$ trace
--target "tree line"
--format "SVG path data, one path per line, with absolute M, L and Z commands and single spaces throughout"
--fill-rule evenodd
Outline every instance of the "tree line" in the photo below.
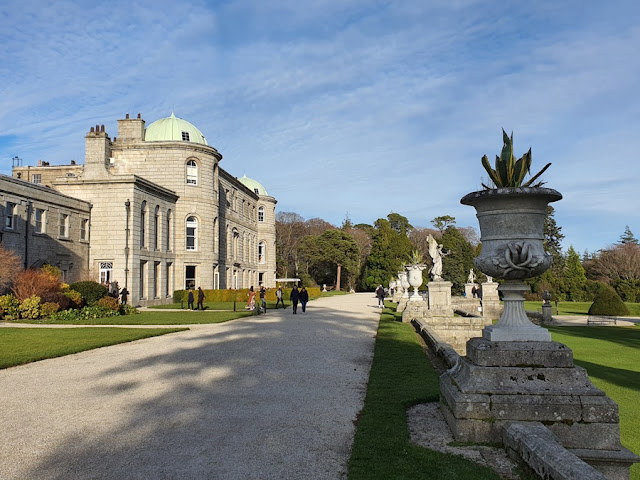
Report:
M 432 228 L 413 227 L 407 218 L 397 213 L 391 213 L 385 218 L 380 218 L 372 224 L 353 224 L 347 216 L 339 228 L 320 218 L 306 219 L 294 212 L 279 212 L 276 219 L 277 249 L 277 273 L 279 277 L 297 277 L 307 286 L 335 285 L 339 263 L 341 274 L 340 284 L 343 289 L 373 291 L 380 284 L 386 286 L 410 260 L 413 252 L 420 253 L 429 268 L 433 264 L 428 252 L 427 238 L 430 234 L 442 245 L 446 254 L 443 259 L 443 278 L 453 283 L 452 290 L 453 295 L 462 293 L 475 257 L 480 253 L 482 247 L 477 230 L 472 227 L 458 227 L 454 216 L 442 215 L 431 220 Z M 561 246 L 564 235 L 554 219 L 554 208 L 548 205 L 545 220 L 545 250 L 555 258 L 552 267 L 541 276 L 527 280 L 532 290 L 529 299 L 540 299 L 543 291 L 548 290 L 554 299 L 562 301 L 591 301 L 604 284 L 611 286 L 625 302 L 640 302 L 640 245 L 627 225 L 618 243 L 592 253 L 586 252 L 581 257 L 572 246 L 564 253 Z M 487 278 L 475 268 L 478 283 Z M 429 280 L 428 267 L 423 273 L 424 286 Z

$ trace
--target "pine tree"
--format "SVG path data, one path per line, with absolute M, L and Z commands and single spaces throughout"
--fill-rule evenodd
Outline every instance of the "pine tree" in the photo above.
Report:
M 621 235 L 620 240 L 618 243 L 623 245 L 628 244 L 633 244 L 638 245 L 639 243 L 638 239 L 635 238 L 628 225 L 627 226 L 626 224 L 624 233 Z
M 587 281 L 584 268 L 581 263 L 579 255 L 571 245 L 567 253 L 563 275 L 561 283 L 563 292 L 564 292 L 568 301 L 581 301 L 586 300 L 586 292 L 585 288 Z
M 553 256 L 554 261 L 552 267 L 553 272 L 556 273 L 561 273 L 564 265 L 561 242 L 565 237 L 561 232 L 561 228 L 557 224 L 554 217 L 555 211 L 552 206 L 547 206 L 546 210 L 546 214 L 544 222 L 544 238 L 543 245 L 545 250 Z

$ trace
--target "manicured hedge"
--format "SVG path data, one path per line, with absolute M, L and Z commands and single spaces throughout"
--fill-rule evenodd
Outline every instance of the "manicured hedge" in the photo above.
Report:
M 244 302 L 248 300 L 249 289 L 208 290 L 204 290 L 206 302 Z M 188 293 L 186 290 L 176 290 L 173 294 L 173 303 L 179 303 L 182 301 L 186 302 Z M 321 296 L 321 289 L 318 287 L 307 288 L 310 300 Z M 266 300 L 276 302 L 276 288 L 267 288 Z M 285 300 L 289 300 L 291 288 L 282 288 Z M 197 290 L 194 290 L 194 301 L 197 301 Z

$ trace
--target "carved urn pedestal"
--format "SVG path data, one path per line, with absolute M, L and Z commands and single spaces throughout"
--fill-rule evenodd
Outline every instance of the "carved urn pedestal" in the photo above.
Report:
M 499 287 L 504 299 L 504 310 L 497 324 L 483 328 L 483 337 L 467 341 L 466 356 L 460 357 L 456 365 L 440 377 L 441 408 L 457 441 L 470 442 L 500 442 L 510 422 L 540 422 L 548 428 L 565 448 L 610 478 L 621 479 L 628 478 L 630 465 L 639 458 L 620 444 L 618 405 L 590 382 L 585 369 L 574 366 L 572 351 L 565 345 L 552 341 L 548 330 L 529 322 L 524 309 L 524 293 L 529 290 L 522 279 L 542 274 L 550 267 L 553 258 L 543 250 L 543 228 L 547 204 L 563 198 L 557 191 L 544 188 L 507 188 L 474 192 L 462 198 L 461 203 L 475 207 L 481 230 L 482 253 L 473 263 L 486 275 L 506 279 Z

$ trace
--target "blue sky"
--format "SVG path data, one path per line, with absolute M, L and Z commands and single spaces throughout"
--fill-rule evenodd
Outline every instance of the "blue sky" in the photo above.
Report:
M 518 157 L 532 147 L 534 170 L 552 162 L 543 179 L 565 197 L 555 204 L 556 220 L 565 235 L 564 248 L 594 251 L 617 242 L 626 225 L 640 238 L 640 159 L 640 4 L 636 1 L 552 1 L 520 2 L 459 0 L 425 1 L 274 0 L 204 1 L 21 2 L 9 0 L 0 5 L 0 173 L 10 174 L 12 157 L 19 156 L 27 166 L 41 159 L 56 165 L 84 160 L 84 136 L 95 124 L 104 124 L 111 137 L 117 136 L 117 120 L 140 112 L 148 124 L 173 112 L 197 126 L 223 155 L 222 168 L 239 177 L 245 174 L 260 181 L 278 201 L 278 209 L 340 225 L 347 214 L 354 223 L 371 223 L 393 211 L 405 215 L 414 226 L 430 226 L 430 220 L 439 215 L 454 215 L 459 226 L 477 226 L 474 209 L 460 204 L 460 198 L 487 180 L 479 159 L 486 153 L 492 160 L 502 147 L 501 127 L 514 132 L 514 146 Z

